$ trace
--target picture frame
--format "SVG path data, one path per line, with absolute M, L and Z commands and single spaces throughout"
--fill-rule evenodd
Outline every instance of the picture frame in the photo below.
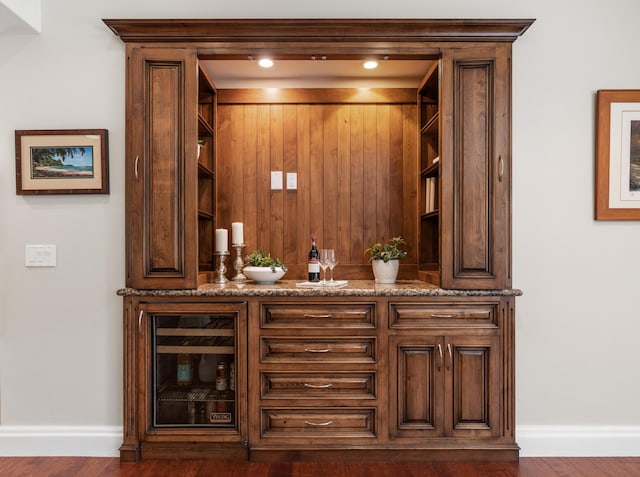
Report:
M 108 161 L 108 131 L 104 129 L 62 129 L 58 130 L 15 130 L 16 166 L 16 195 L 85 194 L 109 194 Z
M 595 195 L 595 220 L 640 220 L 640 90 L 597 90 L 596 126 Z

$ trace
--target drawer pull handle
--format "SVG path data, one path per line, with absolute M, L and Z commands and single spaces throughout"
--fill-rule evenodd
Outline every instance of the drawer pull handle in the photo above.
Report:
M 431 314 L 431 317 L 436 318 L 454 318 L 457 316 L 454 314 L 442 314 L 435 313 Z
M 140 331 L 143 316 L 144 312 L 144 310 L 141 310 L 138 317 L 138 328 Z
M 501 155 L 500 157 L 499 155 L 499 161 L 498 159 L 499 164 L 499 168 L 498 179 L 501 183 L 504 175 L 504 160 Z
M 450 343 L 446 345 L 448 346 L 447 347 L 449 358 L 449 363 L 447 367 L 447 369 L 451 369 L 452 364 L 453 362 L 452 347 Z
M 310 421 L 306 421 L 307 420 L 304 421 L 305 425 L 320 427 L 324 427 L 332 425 L 333 423 L 332 421 L 328 421 L 319 423 L 315 423 Z
M 305 352 L 314 353 L 326 353 L 332 351 L 328 348 L 318 349 L 313 349 L 305 348 L 304 350 Z
M 332 387 L 332 383 L 329 383 L 321 385 L 312 384 L 308 383 L 304 383 L 304 387 L 306 388 L 319 389 L 324 389 Z
M 306 318 L 332 318 L 332 314 L 304 314 L 303 316 Z
M 137 180 L 139 177 L 138 169 L 139 157 L 141 156 L 137 155 L 135 160 L 134 169 L 135 179 Z

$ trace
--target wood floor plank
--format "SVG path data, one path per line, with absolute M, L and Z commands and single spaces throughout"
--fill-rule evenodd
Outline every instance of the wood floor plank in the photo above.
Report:
M 257 463 L 241 461 L 192 460 L 149 460 L 134 464 L 130 463 L 121 464 L 117 458 L 67 457 L 0 457 L 0 476 L 5 477 L 217 477 L 428 477 L 640 477 L 640 457 L 597 458 L 522 458 L 517 463 L 435 462 L 363 463 Z

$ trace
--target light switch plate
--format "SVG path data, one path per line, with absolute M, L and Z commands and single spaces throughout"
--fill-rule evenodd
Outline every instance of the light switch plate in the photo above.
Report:
M 286 176 L 286 186 L 287 190 L 296 190 L 297 188 L 297 173 L 287 173 Z
M 30 267 L 56 267 L 56 245 L 31 245 L 25 244 L 25 266 Z
M 282 190 L 283 188 L 283 172 L 281 171 L 271 171 L 271 190 Z

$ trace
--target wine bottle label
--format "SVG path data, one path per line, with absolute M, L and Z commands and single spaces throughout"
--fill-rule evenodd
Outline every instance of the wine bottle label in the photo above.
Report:
M 308 265 L 308 273 L 319 273 L 320 271 L 320 266 L 318 262 L 309 262 Z
M 192 368 L 190 364 L 177 364 L 177 383 L 187 383 L 192 381 Z

